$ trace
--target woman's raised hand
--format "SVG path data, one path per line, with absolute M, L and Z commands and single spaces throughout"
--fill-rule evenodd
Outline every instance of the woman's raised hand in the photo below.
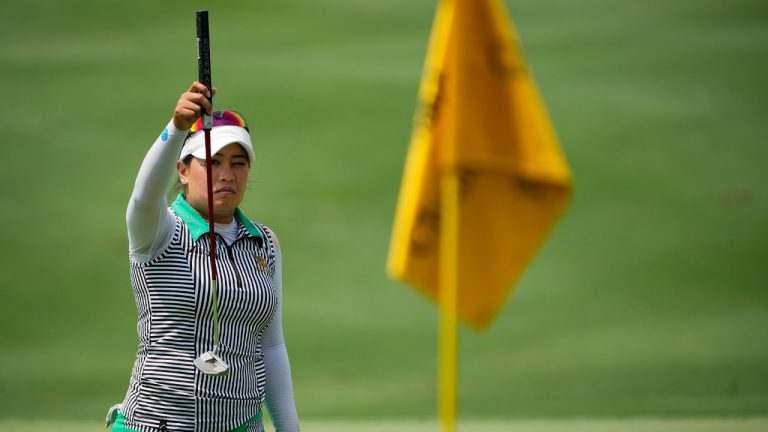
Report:
M 175 127 L 180 130 L 188 130 L 200 116 L 204 109 L 208 114 L 212 113 L 212 106 L 209 98 L 217 93 L 217 88 L 213 86 L 212 93 L 200 82 L 196 81 L 181 95 L 174 110 L 173 121 Z

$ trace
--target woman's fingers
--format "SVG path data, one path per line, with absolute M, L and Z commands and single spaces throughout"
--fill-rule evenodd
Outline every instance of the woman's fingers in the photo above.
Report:
M 188 90 L 182 94 L 175 107 L 173 120 L 176 127 L 182 130 L 189 129 L 194 123 L 204 110 L 207 113 L 211 114 L 213 110 L 210 98 L 217 93 L 217 88 L 213 87 L 211 92 L 201 83 L 195 80 L 190 86 Z
M 194 81 L 196 82 L 193 82 L 188 91 L 188 92 L 204 94 L 208 97 L 212 97 L 212 96 L 208 89 L 203 84 L 198 81 Z
M 212 110 L 212 106 L 210 100 L 204 94 L 191 92 L 187 92 L 182 95 L 182 99 L 196 104 L 202 107 L 206 112 L 210 114 Z

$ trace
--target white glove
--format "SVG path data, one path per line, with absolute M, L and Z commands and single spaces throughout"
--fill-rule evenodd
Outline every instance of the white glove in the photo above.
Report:
M 106 416 L 106 423 L 105 428 L 109 428 L 116 420 L 119 413 L 122 407 L 122 404 L 118 403 L 110 407 Z

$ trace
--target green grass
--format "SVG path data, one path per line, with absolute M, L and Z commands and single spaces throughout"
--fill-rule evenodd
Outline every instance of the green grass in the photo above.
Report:
M 0 418 L 94 420 L 124 395 L 135 353 L 135 309 L 128 279 L 124 211 L 141 157 L 169 118 L 178 94 L 196 77 L 193 11 L 210 7 L 216 106 L 238 108 L 251 123 L 258 157 L 244 211 L 277 230 L 285 253 L 285 325 L 301 417 L 309 420 L 430 418 L 434 417 L 437 310 L 415 291 L 385 278 L 384 263 L 424 54 L 435 4 L 431 1 L 237 1 L 215 6 L 197 2 L 118 2 L 32 0 L 6 5 L 0 18 L 0 60 L 5 108 L 0 119 L 5 162 L 0 173 L 0 272 L 3 276 L 0 307 Z M 551 423 L 512 423 L 523 430 L 612 430 L 610 421 L 579 425 L 559 418 L 660 417 L 658 429 L 628 420 L 620 430 L 755 430 L 753 420 L 707 420 L 768 415 L 768 269 L 768 145 L 768 84 L 768 4 L 761 1 L 690 0 L 630 2 L 509 0 L 507 4 L 575 175 L 576 191 L 573 204 L 487 333 L 461 330 L 459 411 L 462 420 L 552 418 Z
M 625 432 L 763 432 L 768 426 L 768 418 L 726 419 L 657 419 L 633 418 L 628 419 L 597 420 L 591 419 L 557 420 L 527 420 L 501 421 L 497 420 L 461 422 L 457 425 L 459 431 L 484 432 L 613 432 L 619 430 Z M 342 422 L 320 421 L 302 422 L 302 429 L 317 432 L 433 432 L 439 430 L 437 423 L 422 421 L 401 421 L 396 420 L 375 422 L 351 421 Z M 105 431 L 103 424 L 91 422 L 55 421 L 29 421 L 7 420 L 0 422 L 0 429 L 6 432 L 94 432 Z M 266 427 L 271 431 L 271 424 Z

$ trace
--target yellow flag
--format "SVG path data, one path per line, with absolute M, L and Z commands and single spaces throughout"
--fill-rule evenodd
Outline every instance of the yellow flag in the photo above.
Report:
M 498 0 L 443 0 L 437 10 L 419 93 L 420 104 L 405 165 L 387 265 L 389 276 L 410 283 L 434 300 L 438 300 L 441 210 L 439 189 L 441 176 L 449 171 L 459 177 L 457 256 L 458 316 L 477 329 L 488 326 L 542 242 L 568 204 L 571 193 L 571 176 L 545 108 L 520 51 L 516 35 Z

